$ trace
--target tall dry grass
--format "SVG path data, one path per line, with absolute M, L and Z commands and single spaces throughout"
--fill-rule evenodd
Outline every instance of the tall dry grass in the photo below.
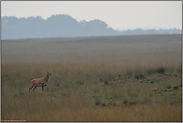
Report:
M 141 104 L 121 106 L 95 106 L 93 100 L 89 99 L 89 94 L 78 92 L 77 94 L 78 89 L 69 94 L 66 94 L 66 96 L 62 96 L 56 95 L 58 97 L 51 97 L 46 93 L 40 94 L 41 88 L 39 92 L 29 93 L 23 90 L 23 95 L 19 94 L 13 95 L 2 96 L 2 103 L 1 101 L 2 107 L 2 120 L 15 120 L 38 121 L 165 121 L 163 122 L 170 121 L 182 121 L 181 115 L 182 116 L 181 104 L 176 104 L 172 105 L 168 104 Z M 13 93 L 13 92 L 10 91 L 6 94 Z M 92 103 L 94 104 L 89 104 Z M 3 91 L 4 94 L 4 90 Z
M 171 105 L 165 106 L 167 105 L 159 106 L 153 106 L 149 105 L 147 106 L 139 105 L 141 106 L 121 107 L 107 107 L 103 108 L 101 107 L 97 109 L 85 108 L 76 109 L 72 109 L 68 107 L 64 108 L 60 108 L 58 107 L 56 108 L 52 107 L 45 109 L 39 109 L 42 111 L 38 111 L 33 113 L 29 113 L 25 112 L 25 113 L 21 112 L 17 112 L 17 114 L 15 115 L 11 113 L 7 115 L 10 115 L 8 116 L 4 116 L 3 119 L 23 119 L 27 121 L 45 121 L 50 122 L 69 121 L 73 121 L 71 122 L 78 121 L 104 121 L 102 122 L 109 121 L 115 121 L 130 122 L 128 121 L 134 122 L 132 121 L 141 122 L 155 122 L 168 122 L 178 122 L 182 121 L 181 116 L 181 111 L 180 106 L 169 106 Z M 41 113 L 44 112 L 46 113 Z
M 145 83 L 146 79 L 139 80 L 129 74 L 131 71 L 138 72 L 132 68 L 129 72 L 122 66 L 113 65 L 85 64 L 37 64 L 35 63 L 30 65 L 16 63 L 18 64 L 2 64 L 2 98 L 1 102 L 2 106 L 2 120 L 21 119 L 29 121 L 181 121 L 181 107 L 180 103 L 182 98 L 180 90 L 174 90 L 170 92 L 161 92 L 160 95 L 152 90 L 153 88 L 164 89 L 168 89 L 169 84 L 172 90 L 175 85 L 181 86 L 181 74 L 176 70 L 180 67 L 172 69 L 166 68 L 166 72 L 172 76 L 166 77 L 155 77 L 150 80 L 154 82 L 154 84 Z M 34 78 L 44 77 L 48 67 L 52 67 L 52 76 L 50 76 L 48 83 L 49 91 L 41 92 L 41 88 L 37 88 L 34 92 L 28 92 L 28 88 L 30 87 L 30 80 Z M 121 80 L 111 85 L 109 84 L 102 84 L 109 80 L 117 78 L 121 74 Z M 141 72 L 145 75 L 149 75 L 146 73 L 147 67 L 142 67 Z M 149 77 L 160 75 L 155 73 Z M 156 83 L 156 81 L 160 81 L 161 79 L 162 83 Z M 156 68 L 152 69 L 148 68 L 155 72 Z M 177 74 L 176 78 L 173 73 Z M 101 103 L 97 105 L 96 103 Z
M 94 38 L 90 37 L 85 39 L 76 40 L 78 39 L 73 38 L 71 42 L 69 39 L 57 39 L 58 41 L 51 40 L 45 39 L 45 41 L 38 39 L 35 41 L 27 41 L 28 39 L 24 41 L 15 40 L 11 41 L 2 41 L 2 63 L 15 63 L 19 62 L 24 63 L 62 63 L 60 62 L 67 63 L 88 63 L 111 64 L 119 64 L 131 66 L 132 65 L 144 65 L 149 66 L 154 65 L 152 66 L 160 65 L 158 66 L 165 65 L 176 65 L 181 63 L 181 46 L 180 42 L 181 38 L 181 35 L 156 35 L 152 36 L 120 36 L 109 38 L 111 37 L 101 38 L 103 37 Z
M 182 121 L 182 88 L 182 83 L 181 48 L 179 40 L 180 35 L 165 35 L 163 36 L 151 36 L 113 37 L 109 37 L 69 39 L 60 39 L 52 41 L 48 40 L 44 42 L 40 39 L 37 41 L 7 41 L 2 42 L 2 47 L 1 98 L 1 116 L 2 121 L 7 120 L 45 121 Z M 30 81 L 35 78 L 45 77 L 48 70 L 52 70 L 52 75 L 49 79 L 47 84 L 49 91 L 42 92 L 40 87 L 35 90 L 29 93 Z M 80 43 L 86 39 L 87 43 Z

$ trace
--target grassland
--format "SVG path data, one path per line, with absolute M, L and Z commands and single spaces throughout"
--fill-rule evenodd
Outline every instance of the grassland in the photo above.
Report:
M 1 117 L 2 121 L 11 120 L 42 121 L 182 121 L 182 75 L 181 52 L 181 35 L 150 35 L 148 36 L 125 36 L 103 37 L 73 38 L 28 39 L 12 40 L 2 41 L 2 47 L 1 100 Z M 48 85 L 49 91 L 42 92 L 40 87 L 34 91 L 28 92 L 30 85 L 30 81 L 34 78 L 44 77 L 47 70 L 52 70 L 53 75 L 49 77 Z

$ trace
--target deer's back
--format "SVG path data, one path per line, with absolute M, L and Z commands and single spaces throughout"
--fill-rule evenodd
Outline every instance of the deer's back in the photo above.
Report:
M 30 81 L 36 85 L 41 85 L 45 83 L 45 82 L 44 78 L 40 78 L 38 79 L 32 79 L 34 80 Z

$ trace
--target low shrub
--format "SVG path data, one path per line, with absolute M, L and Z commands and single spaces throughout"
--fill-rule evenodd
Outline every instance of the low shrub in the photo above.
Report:
M 158 77 L 162 76 L 162 74 L 158 74 Z
M 135 78 L 138 79 L 140 78 L 139 75 L 135 75 Z
M 165 68 L 161 67 L 157 69 L 156 72 L 159 73 L 164 74 L 165 72 Z
M 174 90 L 172 89 L 168 89 L 169 92 Z
M 146 77 L 142 74 L 138 75 L 140 74 L 136 74 L 135 77 L 137 79 L 142 79 Z
M 130 105 L 134 105 L 138 103 L 137 102 L 136 100 L 133 100 L 129 102 Z
M 106 106 L 107 104 L 103 102 L 104 103 L 101 103 L 102 106 Z
M 126 99 L 122 102 L 125 104 L 129 103 L 128 102 L 128 100 Z
M 171 85 L 167 85 L 169 86 L 166 88 L 171 89 Z
M 174 74 L 175 77 L 177 77 L 177 74 Z
M 173 89 L 177 90 L 179 88 L 178 84 L 177 86 L 174 86 Z
M 96 101 L 95 104 L 96 105 L 100 105 L 100 101 Z
M 106 85 L 109 83 L 107 79 L 104 81 L 105 86 Z
M 169 90 L 165 89 L 162 91 L 166 92 Z
M 142 79 L 146 77 L 142 74 L 141 73 L 139 77 Z

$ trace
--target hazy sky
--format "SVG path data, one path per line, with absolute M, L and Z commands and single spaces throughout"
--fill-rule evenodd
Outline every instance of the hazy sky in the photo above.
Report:
M 67 14 L 71 16 L 78 21 L 84 20 L 88 21 L 96 19 L 99 19 L 106 22 L 108 26 L 114 28 L 112 29 L 117 29 L 122 30 L 139 28 L 146 29 L 151 29 L 149 28 L 157 29 L 161 28 L 165 29 L 176 28 L 182 29 L 182 2 L 180 1 L 124 1 L 1 1 L 1 16 L 14 16 L 19 17 L 40 16 L 45 19 L 53 15 L 60 14 Z

